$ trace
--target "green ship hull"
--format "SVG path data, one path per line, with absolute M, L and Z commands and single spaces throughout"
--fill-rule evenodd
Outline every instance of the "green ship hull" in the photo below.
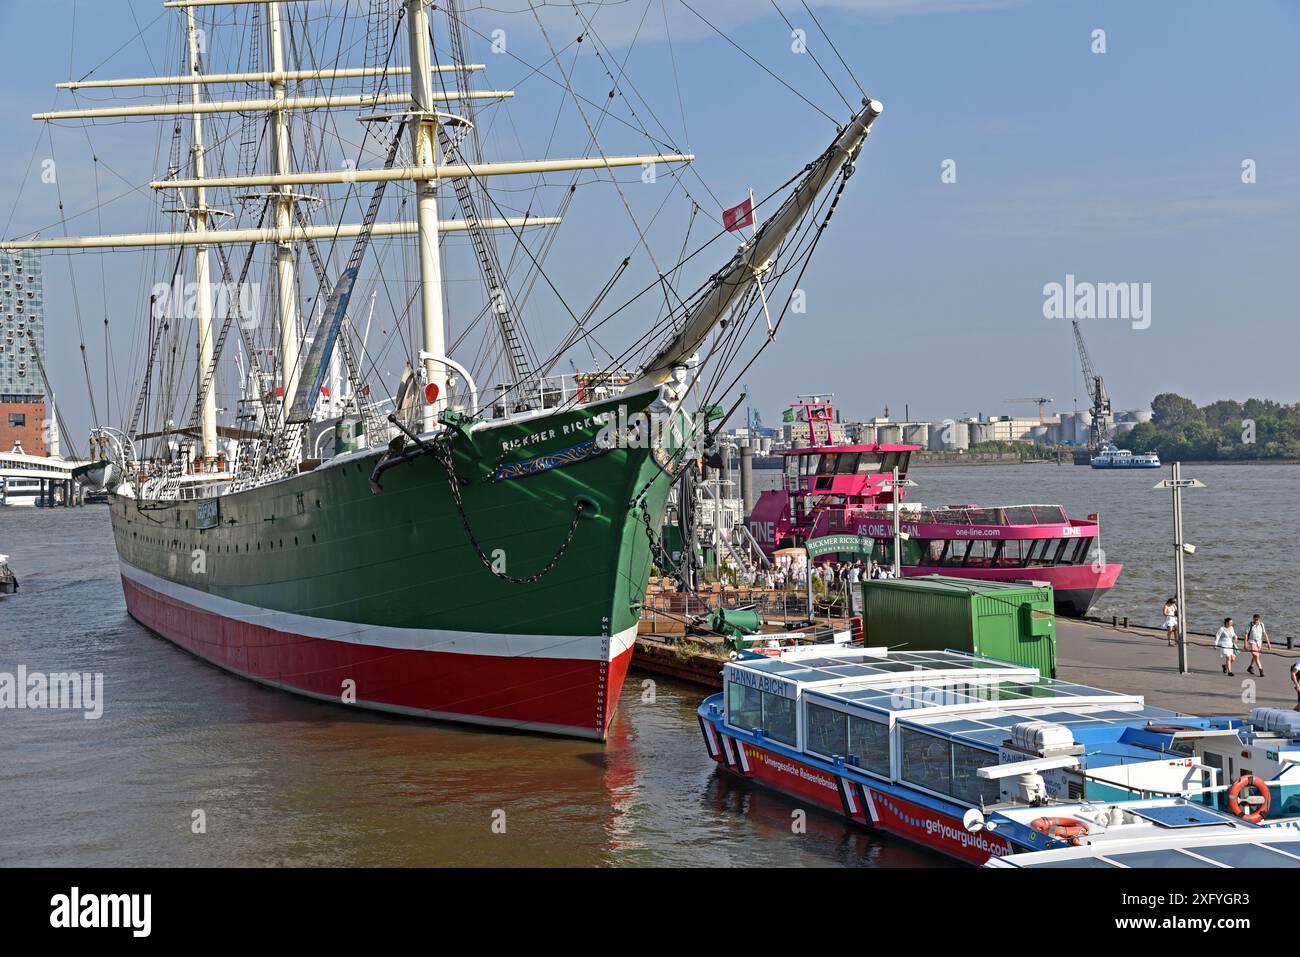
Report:
M 145 504 L 125 495 L 112 496 L 112 515 L 129 613 L 153 631 L 212 663 L 269 685 L 344 704 L 451 720 L 604 739 L 629 662 L 654 552 L 647 528 L 660 528 L 671 479 L 669 452 L 645 447 L 604 448 L 595 440 L 607 416 L 638 415 L 658 395 L 654 391 L 579 408 L 454 429 L 450 459 L 459 478 L 457 497 L 439 456 L 423 454 L 388 468 L 372 489 L 371 476 L 384 453 L 380 448 L 338 457 L 314 469 L 267 485 L 196 501 Z

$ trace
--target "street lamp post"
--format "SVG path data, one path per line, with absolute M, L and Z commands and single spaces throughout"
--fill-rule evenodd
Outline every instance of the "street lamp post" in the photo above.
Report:
M 1177 634 L 1179 673 L 1184 674 L 1189 672 L 1186 637 L 1187 615 L 1184 575 L 1184 555 L 1194 553 L 1196 547 L 1184 542 L 1183 531 L 1181 491 L 1185 488 L 1205 488 L 1205 484 L 1195 479 L 1183 479 L 1181 473 L 1181 462 L 1174 462 L 1171 467 L 1171 478 L 1154 485 L 1155 490 L 1168 489 L 1172 494 L 1177 614 L 1178 625 Z
M 916 483 L 909 479 L 900 479 L 900 470 L 896 465 L 892 471 L 892 479 L 889 486 L 892 495 L 893 543 L 893 554 L 892 573 L 894 578 L 901 578 L 901 543 L 911 537 L 901 530 L 900 501 L 898 491 L 901 487 L 914 486 Z

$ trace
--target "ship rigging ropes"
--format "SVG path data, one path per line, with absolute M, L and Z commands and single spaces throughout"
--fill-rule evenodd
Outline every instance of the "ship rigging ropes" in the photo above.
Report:
M 637 234 L 637 247 L 627 256 L 590 307 L 579 316 L 556 290 L 556 295 L 573 320 L 573 329 L 540 367 L 544 376 L 576 345 L 587 345 L 594 361 L 597 348 L 609 358 L 600 371 L 611 374 L 626 368 L 652 345 L 674 335 L 693 304 L 705 297 L 718 277 L 716 273 L 685 299 L 677 292 L 673 280 L 692 259 L 728 233 L 721 229 L 689 255 L 683 255 L 666 270 L 657 262 L 646 241 L 644 229 L 631 208 L 621 187 L 614 181 L 621 200 Z M 843 190 L 843 180 L 852 170 L 851 162 L 844 170 L 839 188 L 832 197 L 822 197 L 782 246 L 760 288 L 752 286 L 735 306 L 707 353 L 713 378 L 704 395 L 695 397 L 705 406 L 728 393 L 771 341 L 793 302 L 794 289 L 790 290 L 781 313 L 756 352 L 735 372 L 743 347 L 760 314 L 766 314 L 763 293 L 772 292 L 793 271 L 798 283 Z M 608 51 L 580 5 L 573 6 L 582 28 L 575 44 L 588 40 L 610 83 L 609 99 L 628 91 L 621 101 L 627 104 L 632 120 L 615 119 L 637 129 L 654 144 L 672 148 L 665 138 L 651 132 L 642 121 L 632 101 L 639 100 L 662 129 L 657 116 L 627 78 L 623 63 L 612 69 L 607 61 Z M 656 289 L 664 295 L 659 318 L 624 350 L 616 354 L 597 341 L 597 332 Z M 657 278 L 599 321 L 590 320 L 636 252 L 642 249 L 651 261 Z M 570 82 L 571 73 L 561 72 L 562 82 L 588 130 L 593 148 L 600 152 L 598 132 L 611 110 L 582 96 Z M 773 72 L 689 4 L 677 0 L 694 15 L 803 102 L 830 120 L 834 118 L 784 79 Z M 673 173 L 674 187 L 681 186 L 693 204 L 682 249 L 688 244 L 695 216 L 702 205 L 689 191 L 681 174 Z M 562 50 L 557 50 L 537 11 L 540 4 L 529 0 L 529 7 L 547 43 L 552 62 L 558 63 Z M 862 87 L 807 4 L 801 4 L 860 91 Z M 812 163 L 755 205 L 757 211 L 812 168 Z M 813 61 L 844 103 L 849 102 L 814 55 Z M 538 273 L 554 289 L 539 260 L 533 259 Z M 517 382 L 506 394 L 523 392 L 524 383 Z M 593 125 L 584 103 L 599 113 Z M 776 0 L 769 0 L 778 13 L 789 23 Z M 719 210 L 724 206 L 709 192 Z M 677 83 L 675 59 L 672 72 Z M 656 0 L 646 4 L 647 13 Z M 699 179 L 693 167 L 687 169 Z
M 471 333 L 482 336 L 474 367 L 477 374 L 498 365 L 510 373 L 508 391 L 524 397 L 574 349 L 585 349 L 602 372 L 618 372 L 679 328 L 683 319 L 717 279 L 717 273 L 684 297 L 677 287 L 686 267 L 729 234 L 720 229 L 687 254 L 700 211 L 724 207 L 692 164 L 667 169 L 673 187 L 649 218 L 633 209 L 622 183 L 609 176 L 636 237 L 588 306 L 574 308 L 546 269 L 558 230 L 543 230 L 538 241 L 525 242 L 522 228 L 511 225 L 512 252 L 503 258 L 489 230 L 474 228 L 483 214 L 537 216 L 543 188 L 557 188 L 539 175 L 522 192 L 522 201 L 476 177 L 465 178 L 457 195 L 488 296 L 474 321 L 456 335 L 454 346 L 467 345 Z M 158 275 L 182 278 L 187 252 L 161 247 L 143 258 L 137 314 L 148 315 L 147 329 L 132 323 L 134 374 L 117 380 L 140 382 L 129 428 L 156 438 L 158 458 L 169 459 L 168 435 L 193 434 L 205 400 L 217 386 L 218 363 L 235 328 L 242 391 L 265 396 L 277 376 L 275 322 L 245 324 L 237 305 L 214 317 L 208 366 L 193 361 L 200 348 L 195 325 L 161 311 L 147 292 Z M 600 136 L 611 123 L 636 132 L 659 151 L 675 151 L 673 136 L 628 75 L 628 61 L 652 12 L 659 12 L 668 31 L 670 7 L 679 3 L 801 101 L 828 117 L 832 116 L 743 48 L 685 0 L 647 0 L 631 41 L 616 54 L 595 29 L 600 5 L 572 4 L 576 37 L 555 41 L 539 11 L 551 3 L 527 3 L 550 55 L 542 64 L 527 64 L 514 50 L 502 51 L 527 69 L 526 76 L 562 89 L 553 131 L 563 109 L 575 110 L 586 133 L 588 153 L 605 156 Z M 396 0 L 368 0 L 368 11 L 283 5 L 285 54 L 302 90 L 333 95 L 340 80 L 318 76 L 328 65 L 343 63 L 350 52 L 365 50 L 365 93 L 377 106 L 386 94 L 395 50 L 402 47 L 404 5 Z M 416 293 L 389 277 L 395 265 L 412 270 L 410 245 L 397 243 L 394 257 L 387 243 L 375 257 L 372 280 L 392 311 L 391 332 L 376 345 L 344 326 L 339 347 L 351 389 L 369 425 L 378 425 L 377 403 L 360 400 L 371 385 L 390 393 L 382 371 L 396 348 L 415 361 L 414 308 Z M 155 63 L 153 50 L 167 49 L 180 74 L 206 73 L 208 60 L 230 62 L 233 70 L 257 73 L 271 68 L 265 8 L 251 3 L 231 10 L 191 10 L 208 42 L 191 63 L 184 19 L 169 17 L 167 46 L 143 43 L 155 76 L 172 71 Z M 769 306 L 751 283 L 705 349 L 710 378 L 692 383 L 701 406 L 724 396 L 758 355 L 745 359 L 745 344 Z M 208 177 L 253 172 L 271 149 L 271 124 L 265 112 L 204 113 Z M 336 110 L 294 113 L 293 168 L 325 168 L 335 163 L 327 143 L 365 157 L 374 128 L 387 136 L 398 123 L 367 123 L 359 145 L 340 129 Z M 95 154 L 88 121 L 81 123 L 95 173 L 97 219 L 105 206 L 140 193 L 150 197 L 154 231 L 195 222 L 189 197 L 131 184 Z M 822 198 L 780 248 L 763 278 L 768 298 L 805 268 L 839 197 Z M 240 439 L 233 469 L 241 482 L 265 479 L 266 454 L 286 428 L 275 402 L 266 403 L 265 421 L 241 402 L 234 417 L 239 430 L 257 437 Z M 554 350 L 543 356 L 520 317 L 536 289 L 549 289 L 573 323 Z M 271 195 L 210 188 L 210 199 L 225 199 L 232 209 L 205 208 L 212 228 L 262 226 L 268 221 Z M 690 201 L 685 233 L 676 263 L 660 263 L 646 235 L 675 193 Z M 294 195 L 291 217 L 300 229 L 309 221 L 342 222 L 349 204 L 365 202 L 353 182 L 343 197 Z M 240 286 L 258 269 L 268 290 L 275 281 L 269 243 L 253 244 L 234 269 L 222 244 L 214 244 L 222 283 Z M 657 318 L 622 351 L 599 342 L 614 321 L 648 296 L 658 299 Z M 178 118 L 157 125 L 156 153 L 173 179 L 182 177 L 193 156 L 184 141 L 186 125 Z M 445 43 L 430 33 L 434 49 L 449 45 L 452 62 L 464 62 L 466 37 L 492 41 L 465 20 L 461 0 L 436 5 L 447 20 Z M 315 273 L 317 306 L 332 287 L 329 277 L 337 231 L 322 250 L 312 238 L 294 244 L 295 263 L 306 257 Z M 472 166 L 482 158 L 479 123 L 441 135 L 444 154 Z M 649 261 L 655 279 L 626 301 L 596 319 L 635 259 Z M 594 61 L 608 86 L 601 97 L 584 96 L 573 83 L 580 56 Z M 101 419 L 86 352 L 78 289 L 69 258 L 74 313 L 81 331 L 82 361 L 93 417 Z M 466 92 L 468 75 L 457 70 L 436 74 L 445 94 Z M 129 191 L 107 199 L 101 194 L 100 169 L 127 183 Z M 674 50 L 668 33 L 671 71 L 683 133 L 687 124 Z M 564 187 L 558 212 L 567 211 L 583 178 L 575 172 Z M 82 76 L 82 83 L 158 22 L 161 14 L 116 52 Z M 153 99 L 148 93 L 110 86 L 108 97 Z M 193 89 L 177 83 L 167 98 L 184 107 Z M 755 204 L 760 212 L 801 175 L 797 175 Z M 305 270 L 296 268 L 294 302 L 312 303 L 301 291 Z M 804 10 L 847 71 L 829 36 L 803 1 Z M 240 95 L 261 96 L 259 83 L 244 82 Z M 66 234 L 68 219 L 60 197 L 58 223 Z M 789 295 L 772 328 L 778 328 L 792 302 Z M 674 475 L 684 453 L 678 452 L 665 470 Z M 817 70 L 835 86 L 822 61 L 813 57 Z M 460 109 L 473 117 L 474 101 L 466 98 Z M 101 254 L 101 294 L 107 295 Z M 398 205 L 411 216 L 405 194 Z M 53 146 L 53 122 L 44 131 Z M 315 311 L 301 310 L 309 323 Z

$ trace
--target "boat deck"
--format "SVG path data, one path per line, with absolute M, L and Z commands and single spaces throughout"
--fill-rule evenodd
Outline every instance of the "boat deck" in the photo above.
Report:
M 1300 868 L 1300 830 L 1287 827 L 1261 827 L 1249 824 L 1213 809 L 1177 801 L 1157 800 L 1124 803 L 1122 810 L 1091 804 L 1053 807 L 1052 813 L 1089 822 L 1088 842 L 1080 846 L 1022 853 L 991 860 L 984 866 L 1026 868 L 1230 868 L 1245 867 Z M 992 825 L 1027 827 L 1042 808 L 1020 808 L 991 814 Z

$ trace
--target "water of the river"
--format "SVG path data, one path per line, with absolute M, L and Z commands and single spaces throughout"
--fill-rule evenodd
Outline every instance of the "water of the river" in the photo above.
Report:
M 1183 466 L 1184 478 L 1197 478 L 1208 487 L 1184 492 L 1184 536 L 1197 550 L 1185 562 L 1188 623 L 1192 631 L 1213 633 L 1226 616 L 1234 616 L 1239 634 L 1252 613 L 1260 613 L 1274 637 L 1300 634 L 1300 600 L 1295 589 L 1300 576 L 1300 465 L 1205 464 Z M 1117 586 L 1093 607 L 1092 615 L 1130 617 L 1134 623 L 1157 626 L 1163 601 L 1174 593 L 1172 508 L 1170 492 L 1153 490 L 1153 486 L 1169 476 L 1169 470 L 1102 471 L 1068 464 L 1030 464 L 999 466 L 914 467 L 908 474 L 917 484 L 907 499 L 935 507 L 950 504 L 1060 504 L 1076 519 L 1098 512 L 1106 560 L 1124 565 Z M 757 470 L 755 489 L 778 487 L 779 470 Z
M 704 750 L 694 711 L 705 691 L 632 672 L 606 744 L 481 731 L 346 710 L 255 685 L 202 662 L 146 631 L 125 614 L 107 511 L 103 506 L 72 510 L 0 509 L 0 546 L 22 581 L 19 595 L 0 600 L 0 670 L 103 672 L 105 706 L 100 720 L 86 720 L 79 711 L 0 710 L 0 865 L 678 865 L 935 866 L 944 861 L 809 809 L 803 833 L 797 833 L 796 804 L 741 784 L 715 769 Z M 203 811 L 207 833 L 192 833 L 196 811 Z

